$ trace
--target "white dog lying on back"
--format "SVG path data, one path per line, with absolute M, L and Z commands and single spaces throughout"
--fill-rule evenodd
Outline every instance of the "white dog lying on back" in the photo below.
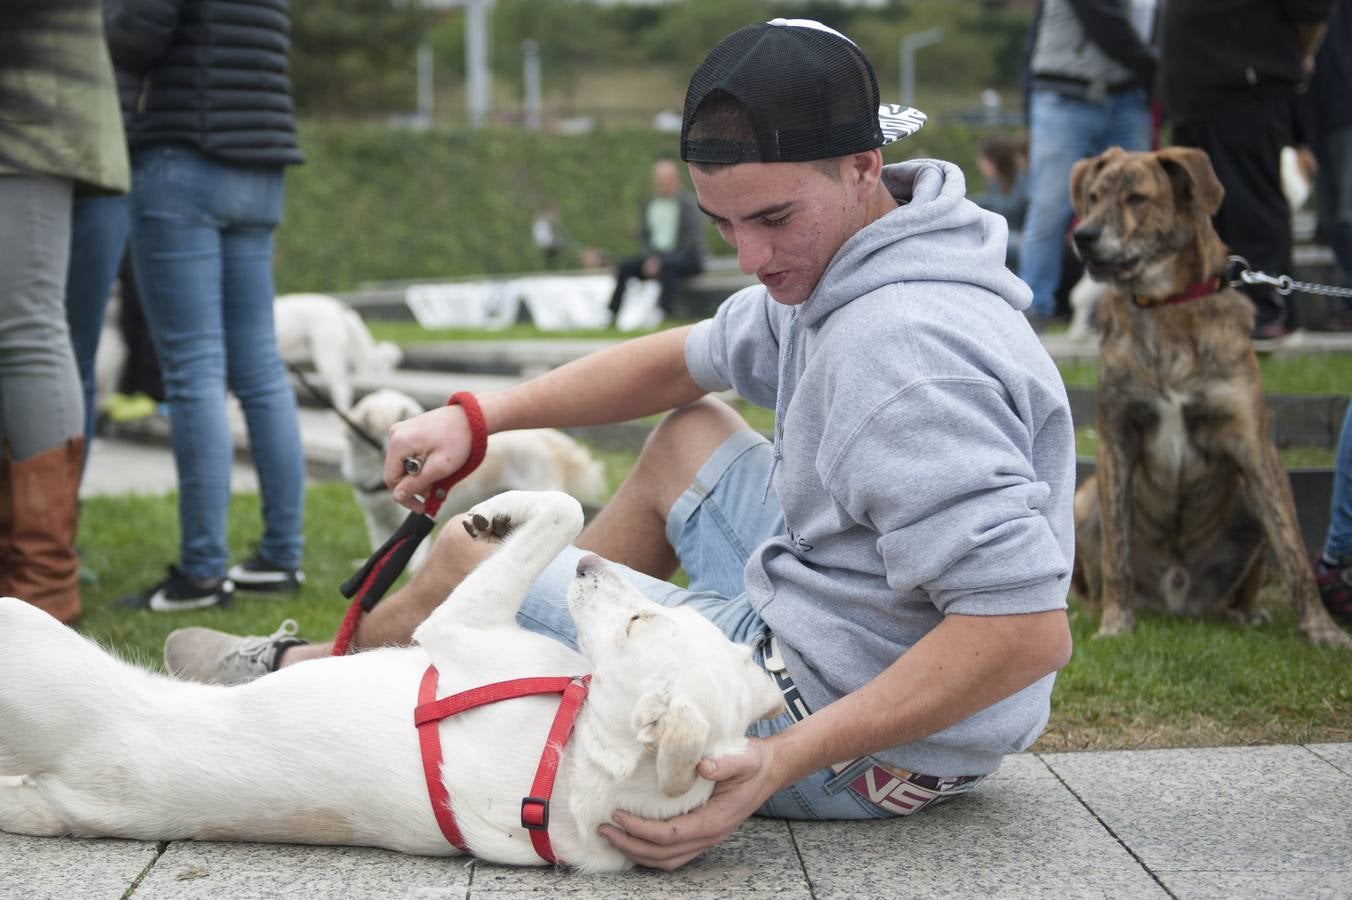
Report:
M 318 294 L 289 294 L 275 298 L 274 316 L 279 352 L 284 362 L 296 365 L 313 364 L 318 379 L 328 391 L 331 400 L 338 409 L 345 411 L 351 407 L 353 392 L 350 381 L 351 375 L 377 375 L 394 369 L 402 361 L 402 350 L 391 342 L 375 342 L 359 315 L 346 304 L 330 296 Z
M 146 840 L 231 840 L 378 846 L 418 855 L 455 855 L 433 817 L 412 712 L 429 661 L 440 671 L 439 696 L 522 676 L 594 676 L 557 771 L 547 835 L 559 860 L 585 870 L 618 870 L 630 863 L 596 831 L 616 808 L 663 820 L 703 804 L 714 785 L 697 774 L 698 760 L 740 751 L 750 722 L 782 712 L 782 696 L 745 646 L 734 645 L 696 611 L 653 604 L 595 555 L 583 558 L 567 595 L 582 653 L 518 627 L 515 616 L 528 585 L 583 526 L 581 506 L 564 494 L 512 492 L 475 508 L 466 527 L 479 540 L 506 539 L 418 629 L 413 647 L 381 649 L 291 666 L 247 684 L 229 687 L 180 682 L 122 662 L 26 602 L 0 597 L 0 830 L 31 835 L 105 836 Z M 444 762 L 440 773 L 461 832 L 474 856 L 506 864 L 541 865 L 519 816 L 559 701 L 548 695 L 496 702 L 440 721 Z
M 452 488 L 441 509 L 457 514 L 505 490 L 558 490 L 589 504 L 600 504 L 607 490 L 603 467 L 580 442 L 554 429 L 532 429 L 497 433 L 489 437 L 485 460 L 472 474 Z M 382 445 L 379 451 L 359 435 L 348 431 L 343 453 L 342 469 L 363 511 L 373 551 L 383 545 L 409 513 L 395 502 L 383 483 L 384 447 L 390 427 L 424 412 L 416 400 L 400 392 L 384 388 L 364 396 L 350 411 L 347 417 Z M 429 542 L 423 542 L 410 564 L 415 569 L 421 562 Z

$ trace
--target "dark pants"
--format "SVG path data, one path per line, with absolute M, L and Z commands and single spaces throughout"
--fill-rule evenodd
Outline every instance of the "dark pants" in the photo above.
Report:
M 1178 122 L 1173 129 L 1173 144 L 1206 150 L 1226 195 L 1214 219 L 1216 229 L 1232 253 L 1244 257 L 1252 268 L 1274 275 L 1291 274 L 1293 241 L 1290 208 L 1281 188 L 1280 155 L 1282 147 L 1291 141 L 1291 112 L 1288 104 L 1284 117 L 1280 110 L 1221 110 L 1213 117 Z M 1281 297 L 1268 286 L 1247 286 L 1242 288 L 1256 304 L 1258 325 L 1280 320 L 1293 329 L 1297 324 Z
M 667 254 L 658 254 L 660 261 L 659 271 L 656 277 L 660 284 L 659 305 L 665 315 L 672 315 L 676 293 L 682 279 L 702 272 L 703 266 L 701 257 L 693 250 L 678 250 Z M 615 288 L 609 306 L 612 315 L 618 315 L 628 281 L 632 278 L 648 280 L 641 270 L 647 255 L 641 255 L 621 260 L 618 265 Z

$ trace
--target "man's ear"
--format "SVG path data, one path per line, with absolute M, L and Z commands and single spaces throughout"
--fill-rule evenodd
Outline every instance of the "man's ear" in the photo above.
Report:
M 847 179 L 846 183 L 861 190 L 863 196 L 868 196 L 881 180 L 881 173 L 884 163 L 881 149 L 876 148 L 847 156 L 839 161 L 841 166 L 840 176 Z
M 661 689 L 651 691 L 640 698 L 633 715 L 633 721 L 639 742 L 649 751 L 656 753 L 656 768 L 660 786 L 664 794 L 670 797 L 680 796 L 693 786 L 697 777 L 696 767 L 701 759 L 710 728 L 709 723 L 694 705 L 685 698 L 673 695 L 669 685 Z

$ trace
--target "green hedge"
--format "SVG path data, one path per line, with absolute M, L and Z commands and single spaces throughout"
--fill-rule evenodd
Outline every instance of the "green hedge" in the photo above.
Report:
M 654 159 L 676 153 L 677 136 L 648 130 L 600 131 L 577 137 L 502 129 L 421 131 L 368 125 L 341 125 L 313 122 L 302 125 L 300 137 L 308 162 L 287 172 L 285 220 L 278 232 L 275 264 L 279 291 L 344 291 L 368 282 L 535 271 L 542 265 L 529 233 L 535 212 L 550 199 L 558 203 L 565 230 L 576 243 L 626 255 L 636 249 L 637 210 L 649 188 L 649 168 Z M 983 131 L 931 122 L 922 132 L 887 151 L 888 161 L 931 155 L 953 160 L 970 173 Z M 711 248 L 717 253 L 726 250 L 711 232 Z

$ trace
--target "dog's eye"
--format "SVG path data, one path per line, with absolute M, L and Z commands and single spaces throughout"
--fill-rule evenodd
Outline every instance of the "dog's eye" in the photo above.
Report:
M 1095 191 L 1091 191 L 1088 196 L 1089 204 L 1097 204 L 1100 198 L 1099 192 Z
M 1145 195 L 1138 192 L 1130 192 L 1126 198 L 1126 202 L 1130 205 L 1138 205 L 1145 202 L 1148 198 Z

